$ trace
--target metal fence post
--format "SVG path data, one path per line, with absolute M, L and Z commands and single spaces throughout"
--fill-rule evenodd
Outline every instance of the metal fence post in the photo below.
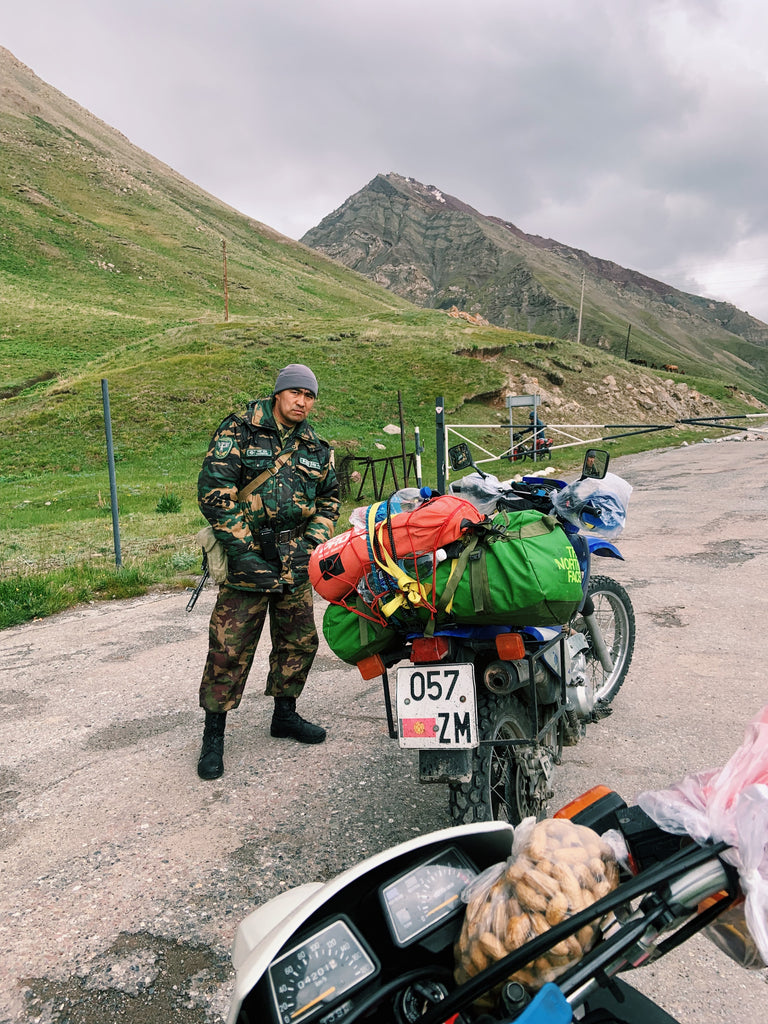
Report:
M 435 414 L 436 420 L 436 470 L 437 490 L 439 494 L 444 494 L 446 489 L 446 460 L 445 437 L 445 420 L 444 401 L 442 396 L 436 398 Z
M 417 425 L 415 428 L 415 465 L 417 481 L 417 485 L 420 489 L 423 483 L 422 478 L 422 470 L 421 455 L 424 450 L 420 442 L 420 429 Z
M 122 567 L 117 496 L 114 455 L 108 387 L 107 379 L 102 379 L 101 383 L 109 469 L 110 489 L 110 501 L 112 518 L 115 556 L 116 567 Z

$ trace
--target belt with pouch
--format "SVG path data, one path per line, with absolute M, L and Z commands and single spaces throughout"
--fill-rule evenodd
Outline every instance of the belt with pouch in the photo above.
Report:
M 289 542 L 295 538 L 304 534 L 304 527 L 302 526 L 287 530 L 277 531 L 275 535 L 276 542 L 279 544 L 284 544 Z
M 277 531 L 267 527 L 260 530 L 258 534 L 262 554 L 268 562 L 278 565 L 281 561 L 280 547 L 288 543 L 293 539 L 305 533 L 303 527 L 299 527 L 287 530 Z

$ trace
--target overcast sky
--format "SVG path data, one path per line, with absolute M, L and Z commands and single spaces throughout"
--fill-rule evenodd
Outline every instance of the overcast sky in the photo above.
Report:
M 44 79 L 219 199 L 296 239 L 379 173 L 394 171 L 442 189 L 481 211 L 696 293 L 727 300 L 768 322 L 768 2 L 758 0 L 23 0 L 5 2 L 0 24 L 0 43 Z

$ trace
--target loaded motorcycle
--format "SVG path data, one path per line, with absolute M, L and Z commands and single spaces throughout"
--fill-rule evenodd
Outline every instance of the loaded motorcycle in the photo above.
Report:
M 545 459 L 551 459 L 552 447 L 554 443 L 552 437 L 537 436 L 520 442 L 514 446 L 511 453 L 507 458 L 514 462 L 521 461 L 525 461 L 527 457 L 534 461 Z
M 480 476 L 483 502 L 501 512 L 526 508 L 542 512 L 550 530 L 565 530 L 570 560 L 576 558 L 576 602 L 558 625 L 542 625 L 535 617 L 516 625 L 445 621 L 399 631 L 396 643 L 357 663 L 365 679 L 381 675 L 390 738 L 397 739 L 402 748 L 418 750 L 420 781 L 448 783 L 450 814 L 456 824 L 497 819 L 515 824 L 530 815 L 542 817 L 552 796 L 552 770 L 561 760 L 563 747 L 575 744 L 588 726 L 610 713 L 610 705 L 626 678 L 635 643 L 635 619 L 630 597 L 614 579 L 591 573 L 592 555 L 622 559 L 619 549 L 598 529 L 604 512 L 589 497 L 574 510 L 556 509 L 554 493 L 569 494 L 565 482 L 525 476 L 522 482 L 496 486 L 476 468 L 465 443 L 448 451 L 453 470 L 472 468 L 475 474 L 461 478 L 450 490 L 473 500 L 471 480 Z M 592 448 L 586 453 L 581 477 L 592 489 L 608 476 L 609 454 Z M 333 575 L 335 554 L 326 558 L 319 549 L 315 559 L 316 580 Z M 388 670 L 407 658 L 409 665 L 396 670 L 396 698 L 393 705 Z M 324 619 L 324 633 L 334 646 Z
M 552 818 L 537 823 L 530 819 L 517 828 L 501 822 L 474 823 L 427 834 L 377 854 L 324 883 L 306 883 L 281 894 L 250 914 L 238 928 L 233 947 L 236 984 L 227 1024 L 319 1024 L 367 1022 L 382 1024 L 567 1024 L 574 1018 L 585 1024 L 676 1024 L 672 1017 L 619 976 L 654 961 L 701 931 L 744 967 L 763 967 L 765 936 L 759 948 L 746 925 L 739 880 L 745 865 L 725 841 L 697 841 L 661 830 L 640 806 L 629 806 L 607 787 L 596 787 Z M 552 838 L 543 859 L 532 860 L 541 828 Z M 532 887 L 549 884 L 547 900 L 534 910 Z M 574 902 L 565 913 L 555 913 L 556 905 L 575 884 Z

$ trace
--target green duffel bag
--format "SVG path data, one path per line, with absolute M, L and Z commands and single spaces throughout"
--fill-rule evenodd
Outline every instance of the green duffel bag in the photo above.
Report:
M 336 656 L 345 662 L 354 665 L 365 658 L 394 647 L 401 641 L 398 632 L 340 605 L 329 604 L 323 616 L 323 634 L 329 646 Z M 370 615 L 370 610 L 364 603 L 361 598 L 357 597 L 356 606 L 360 611 Z
M 459 558 L 439 564 L 436 574 L 437 623 L 448 620 L 460 623 L 523 625 L 557 625 L 566 623 L 576 611 L 582 599 L 582 577 L 576 553 L 556 518 L 531 510 L 496 513 L 492 519 L 493 529 L 473 532 Z

